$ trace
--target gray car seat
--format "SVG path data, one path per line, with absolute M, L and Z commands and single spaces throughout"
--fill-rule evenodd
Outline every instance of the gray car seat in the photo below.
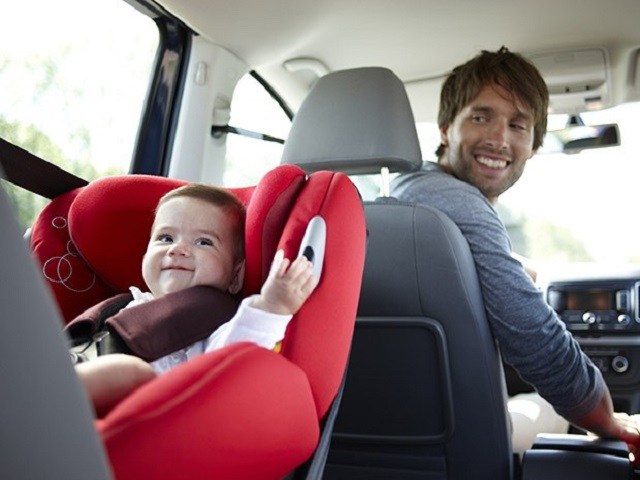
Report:
M 471 253 L 461 233 L 449 218 L 432 208 L 399 202 L 392 198 L 382 198 L 365 204 L 368 238 L 363 284 L 344 395 L 334 431 L 324 479 L 491 479 L 510 478 L 512 470 L 510 431 L 500 357 L 485 318 L 482 298 Z M 327 169 L 359 174 L 380 172 L 383 167 L 394 173 L 419 169 L 422 163 L 413 115 L 402 82 L 390 71 L 383 68 L 363 68 L 337 72 L 321 78 L 297 113 L 283 155 L 283 163 L 299 164 L 308 171 Z
M 3 263 L 0 269 L 0 303 L 3 312 L 0 324 L 0 438 L 0 477 L 13 480 L 63 479 L 67 480 L 106 479 L 111 478 L 102 445 L 94 428 L 91 408 L 71 364 L 58 313 L 21 235 L 7 196 L 0 185 L 0 217 Z

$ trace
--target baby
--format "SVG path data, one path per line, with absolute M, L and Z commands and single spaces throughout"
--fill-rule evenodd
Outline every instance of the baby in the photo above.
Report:
M 149 242 L 142 264 L 142 273 L 149 292 L 142 292 L 134 287 L 130 288 L 135 299 L 127 306 L 132 306 L 158 298 L 168 293 L 199 285 L 210 286 L 234 294 L 240 292 L 244 276 L 244 206 L 230 193 L 220 188 L 199 184 L 190 184 L 171 191 L 162 197 L 158 204 Z M 91 361 L 78 364 L 76 369 L 88 392 L 98 416 L 102 416 L 133 390 L 156 376 L 198 355 L 241 341 L 249 341 L 272 350 L 283 337 L 288 323 L 314 290 L 318 280 L 312 275 L 312 263 L 302 256 L 290 263 L 281 250 L 275 255 L 268 277 L 259 294 L 245 298 L 232 319 L 220 327 L 207 338 L 149 364 L 137 357 L 121 354 L 103 355 Z

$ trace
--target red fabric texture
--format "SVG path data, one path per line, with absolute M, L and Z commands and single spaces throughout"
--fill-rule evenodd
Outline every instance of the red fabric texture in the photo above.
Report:
M 355 187 L 345 174 L 323 171 L 312 174 L 300 194 L 283 232 L 281 246 L 289 257 L 295 256 L 308 221 L 318 214 L 326 221 L 327 233 L 323 271 L 319 285 L 291 322 L 284 340 L 281 353 L 306 372 L 313 392 L 319 418 L 324 417 L 340 385 L 349 353 L 357 309 L 364 265 L 366 230 L 362 203 Z
M 292 165 L 283 165 L 272 170 L 266 174 L 256 187 L 247 208 L 247 217 L 245 233 L 246 267 L 244 286 L 243 292 L 245 296 L 259 292 L 268 274 L 270 266 L 285 224 L 300 191 L 305 183 L 306 175 L 300 168 Z
M 58 197 L 47 205 L 41 212 L 37 220 L 32 227 L 30 239 L 31 249 L 35 258 L 39 263 L 46 282 L 56 301 L 63 319 L 69 321 L 99 302 L 114 295 L 116 291 L 103 282 L 87 264 L 72 241 L 69 232 L 69 208 L 83 188 L 79 188 L 68 192 Z
M 160 197 L 169 191 L 187 183 L 183 181 L 163 177 L 140 175 L 127 175 L 123 176 L 107 177 L 92 182 L 79 193 L 69 210 L 69 218 L 71 237 L 87 262 L 101 277 L 105 282 L 118 292 L 126 292 L 131 285 L 136 286 L 142 290 L 146 290 L 141 271 L 141 262 L 147 246 L 156 206 Z
M 197 358 L 161 376 L 140 388 L 118 406 L 103 421 L 97 421 L 115 476 L 118 480 L 204 478 L 255 480 L 279 479 L 310 456 L 318 441 L 319 429 L 310 389 L 304 372 L 278 354 L 248 343 L 239 343 Z

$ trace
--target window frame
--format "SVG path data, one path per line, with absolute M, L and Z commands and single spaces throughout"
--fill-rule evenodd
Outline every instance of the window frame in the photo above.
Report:
M 183 24 L 169 16 L 166 12 L 160 12 L 155 8 L 150 16 L 147 4 L 140 2 L 134 4 L 146 6 L 145 13 L 153 18 L 159 30 L 159 45 L 155 56 L 153 72 L 144 105 L 134 147 L 130 170 L 130 174 L 143 174 L 167 176 L 169 171 L 170 154 L 178 122 L 182 92 L 184 91 L 190 49 L 193 32 Z

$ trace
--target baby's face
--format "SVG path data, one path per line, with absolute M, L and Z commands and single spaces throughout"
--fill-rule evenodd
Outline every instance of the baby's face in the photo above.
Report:
M 222 290 L 228 290 L 237 272 L 234 263 L 233 237 L 234 223 L 221 208 L 203 200 L 185 197 L 178 197 L 169 200 L 160 206 L 157 212 L 147 250 L 142 263 L 143 277 L 153 295 L 157 298 L 168 293 L 199 285 L 212 286 Z

